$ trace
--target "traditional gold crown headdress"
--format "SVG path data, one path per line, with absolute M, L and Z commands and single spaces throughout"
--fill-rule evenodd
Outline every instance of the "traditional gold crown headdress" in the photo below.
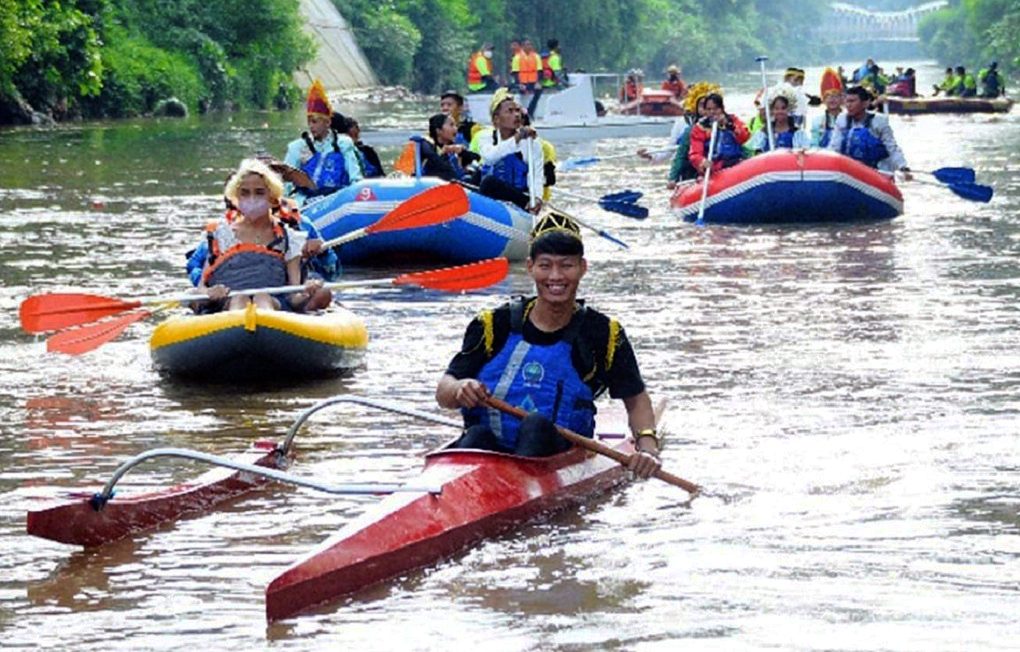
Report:
M 722 93 L 721 87 L 717 84 L 704 81 L 700 81 L 689 87 L 688 92 L 684 100 L 684 108 L 689 113 L 695 113 L 698 101 L 703 97 L 712 93 Z
M 783 97 L 787 102 L 788 110 L 795 111 L 798 104 L 798 95 L 796 89 L 787 82 L 782 82 L 769 89 L 768 96 L 769 107 L 777 97 Z
M 565 215 L 553 212 L 548 212 L 540 217 L 536 222 L 531 231 L 531 240 L 533 242 L 543 235 L 554 232 L 561 232 L 578 240 L 582 240 L 579 226 L 570 218 Z

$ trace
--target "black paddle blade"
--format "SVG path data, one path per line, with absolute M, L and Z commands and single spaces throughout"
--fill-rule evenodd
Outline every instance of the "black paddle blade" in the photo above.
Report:
M 639 200 L 643 195 L 641 191 L 627 190 L 621 191 L 604 195 L 601 199 L 605 201 L 627 203 L 633 203 Z
M 598 205 L 605 210 L 636 219 L 644 219 L 648 217 L 649 213 L 647 208 L 636 204 L 601 200 Z

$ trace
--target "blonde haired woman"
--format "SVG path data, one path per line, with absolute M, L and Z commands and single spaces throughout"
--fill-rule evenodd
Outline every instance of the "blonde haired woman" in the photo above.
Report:
M 287 309 L 307 312 L 329 306 L 332 296 L 319 280 L 308 280 L 304 291 L 276 297 L 263 293 L 252 296 L 227 296 L 229 291 L 302 284 L 302 250 L 306 241 L 306 234 L 300 230 L 300 216 L 292 202 L 283 198 L 283 180 L 261 160 L 245 159 L 227 182 L 224 195 L 231 207 L 222 219 L 206 227 L 209 254 L 204 266 L 198 289 L 207 291 L 210 301 L 203 307 L 202 312 L 243 309 L 253 302 L 261 309 Z

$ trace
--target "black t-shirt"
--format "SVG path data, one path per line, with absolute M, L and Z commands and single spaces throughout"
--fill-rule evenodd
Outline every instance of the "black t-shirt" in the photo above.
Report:
M 622 327 L 616 332 L 616 341 L 611 366 L 606 367 L 610 333 L 610 317 L 591 308 L 586 308 L 581 317 L 578 311 L 573 319 L 582 319 L 572 354 L 572 361 L 576 370 L 596 396 L 608 389 L 611 398 L 624 399 L 640 394 L 645 388 L 632 347 Z M 451 361 L 445 372 L 457 379 L 476 378 L 483 366 L 503 348 L 511 331 L 511 317 L 510 302 L 492 311 L 493 340 L 491 356 L 486 350 L 484 338 L 484 322 L 477 316 L 467 328 L 461 350 Z M 525 317 L 522 332 L 523 339 L 531 344 L 546 346 L 559 342 L 569 326 L 554 332 L 541 331 Z M 526 303 L 529 307 L 535 298 L 527 298 Z

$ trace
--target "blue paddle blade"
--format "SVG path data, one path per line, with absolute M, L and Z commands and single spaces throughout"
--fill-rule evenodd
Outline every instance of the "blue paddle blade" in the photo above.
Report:
M 971 168 L 961 167 L 943 167 L 932 172 L 931 175 L 941 182 L 949 184 L 973 184 L 976 179 L 975 171 Z
M 639 200 L 643 196 L 642 192 L 630 190 L 626 190 L 608 194 L 602 196 L 601 200 L 614 202 L 633 203 Z
M 629 245 L 615 237 L 603 230 L 598 230 L 597 233 L 602 237 L 616 244 L 625 249 L 629 249 Z
M 649 213 L 648 209 L 642 206 L 636 204 L 630 203 L 611 201 L 607 201 L 603 199 L 599 201 L 599 206 L 607 211 L 630 217 L 637 219 L 644 219 L 648 217 Z
M 991 186 L 969 183 L 951 183 L 946 185 L 953 193 L 965 199 L 983 203 L 987 203 L 991 201 L 994 192 Z
M 599 157 L 584 157 L 582 158 L 573 158 L 565 160 L 559 167 L 559 171 L 565 172 L 592 165 L 600 161 Z

